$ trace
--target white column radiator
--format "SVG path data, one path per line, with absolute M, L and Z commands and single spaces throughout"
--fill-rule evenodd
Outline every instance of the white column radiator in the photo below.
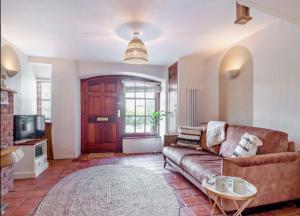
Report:
M 187 126 L 195 127 L 199 126 L 200 120 L 199 121 L 200 115 L 199 117 L 200 107 L 200 89 L 194 88 L 186 88 L 186 97 L 187 95 L 186 102 L 186 112 Z

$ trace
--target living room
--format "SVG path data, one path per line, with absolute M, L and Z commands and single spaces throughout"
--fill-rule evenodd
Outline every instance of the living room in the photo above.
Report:
M 6 215 L 222 215 L 226 213 L 240 215 L 300 215 L 300 178 L 297 174 L 300 169 L 300 85 L 300 3 L 294 0 L 225 0 L 217 1 L 205 0 L 127 1 L 83 0 L 44 1 L 32 0 L 1 0 L 1 212 Z

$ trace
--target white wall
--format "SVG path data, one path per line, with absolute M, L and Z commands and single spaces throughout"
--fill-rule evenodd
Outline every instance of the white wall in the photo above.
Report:
M 219 119 L 227 122 L 230 124 L 235 124 L 242 125 L 253 126 L 253 63 L 252 59 L 251 54 L 248 49 L 242 46 L 234 46 L 225 54 L 220 66 L 219 75 Z M 226 71 L 235 69 L 239 70 L 238 76 L 233 79 L 226 76 Z
M 17 91 L 14 97 L 14 114 L 36 114 L 37 110 L 36 91 L 36 82 L 34 74 L 32 73 L 31 66 L 28 61 L 28 56 L 24 52 L 19 49 L 13 44 L 1 36 L 1 47 L 5 45 L 9 45 L 14 48 L 16 52 L 20 62 L 20 69 L 19 73 L 15 76 L 6 80 L 7 87 Z
M 124 64 L 104 63 L 84 61 L 38 57 L 30 57 L 30 63 L 48 64 L 52 65 L 52 130 L 54 158 L 56 159 L 65 158 L 76 158 L 80 153 L 81 144 L 80 139 L 80 91 L 80 78 L 84 78 L 103 75 L 114 75 L 118 74 L 131 75 L 148 78 L 160 81 L 164 83 L 162 86 L 165 92 L 165 81 L 167 73 L 167 68 L 160 66 L 136 66 Z M 161 97 L 162 101 L 165 101 L 166 95 L 164 91 Z M 161 108 L 165 110 L 165 105 Z
M 80 78 L 86 78 L 95 76 L 108 75 L 128 75 L 137 76 L 145 78 L 147 78 L 159 81 L 164 81 L 166 77 L 167 69 L 168 68 L 164 66 L 142 65 L 134 65 L 119 63 L 107 63 L 88 61 L 79 61 L 78 64 L 78 74 Z
M 30 62 L 33 63 L 52 64 L 52 114 L 52 136 L 54 159 L 70 158 L 77 158 L 80 154 L 80 107 L 79 80 L 77 72 L 77 61 L 73 60 L 60 59 L 37 57 L 30 57 Z
M 231 46 L 240 45 L 247 47 L 251 52 L 253 59 L 254 81 L 253 122 L 254 126 L 269 128 L 280 130 L 287 132 L 290 140 L 296 141 L 298 150 L 300 147 L 300 92 L 300 26 L 296 25 L 281 20 Z M 231 47 L 205 60 L 205 68 L 207 88 L 207 99 L 206 114 L 209 119 L 217 119 L 219 114 L 218 105 L 219 96 L 218 93 L 218 76 L 220 64 L 224 55 Z
M 188 125 L 187 112 L 187 101 L 186 88 L 199 88 L 201 96 L 200 107 L 204 106 L 206 102 L 205 93 L 205 79 L 204 62 L 202 57 L 196 54 L 192 55 L 183 57 L 178 60 L 178 103 L 177 107 L 178 119 L 178 126 L 184 125 Z M 205 116 L 204 109 L 199 109 L 199 118 L 200 122 L 205 120 Z

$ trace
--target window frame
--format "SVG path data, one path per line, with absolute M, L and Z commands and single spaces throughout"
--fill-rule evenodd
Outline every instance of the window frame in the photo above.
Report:
M 150 98 L 130 97 L 126 98 L 125 93 L 124 91 L 122 94 L 124 107 L 123 110 L 123 116 L 122 118 L 124 123 L 123 124 L 123 132 L 124 130 L 123 137 L 126 138 L 142 138 L 153 137 L 153 133 L 149 132 L 136 132 L 136 121 L 135 119 L 134 129 L 135 127 L 135 132 L 131 133 L 126 132 L 126 117 L 130 116 L 135 117 L 135 118 L 140 116 L 145 118 L 144 122 L 146 128 L 146 120 L 148 116 L 147 117 L 146 110 L 146 103 L 145 106 L 145 115 L 136 115 L 136 107 L 135 110 L 135 114 L 133 115 L 126 115 L 126 99 L 134 99 L 136 105 L 136 100 L 139 99 L 143 99 L 145 102 L 145 104 L 147 100 L 154 100 L 154 111 L 159 111 L 160 109 L 160 93 L 154 93 L 154 99 Z M 160 84 L 161 83 L 150 80 L 145 80 L 143 79 L 139 81 L 150 82 L 154 82 L 160 85 Z M 130 82 L 138 82 L 139 80 L 140 79 L 136 80 L 135 79 L 133 80 L 127 80 Z M 154 134 L 157 135 L 159 134 Z

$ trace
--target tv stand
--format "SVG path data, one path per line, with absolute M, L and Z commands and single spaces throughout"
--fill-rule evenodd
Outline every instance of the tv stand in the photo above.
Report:
M 28 139 L 24 140 L 18 141 L 14 143 L 14 146 L 17 146 L 21 147 L 24 153 L 24 157 L 21 159 L 20 163 L 15 164 L 14 171 L 14 178 L 17 179 L 35 178 L 41 174 L 42 172 L 48 168 L 47 151 L 47 139 Z M 42 151 L 39 155 L 36 155 L 36 150 L 38 149 Z

